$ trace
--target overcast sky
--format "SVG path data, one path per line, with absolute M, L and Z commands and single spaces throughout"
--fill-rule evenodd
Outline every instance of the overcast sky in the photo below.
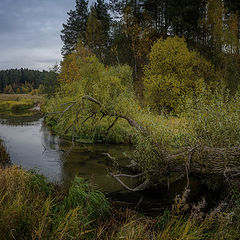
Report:
M 53 66 L 57 62 L 61 61 L 61 52 L 62 42 L 60 38 L 60 32 L 62 28 L 62 24 L 65 23 L 68 17 L 67 12 L 75 7 L 75 0 L 0 0 L 0 69 L 19 68 L 24 67 L 22 68 L 38 69 L 43 70 Z

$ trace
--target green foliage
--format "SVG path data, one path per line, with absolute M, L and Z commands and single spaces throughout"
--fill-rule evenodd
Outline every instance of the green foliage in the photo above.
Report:
M 240 94 L 239 90 L 235 95 L 231 96 L 228 91 L 224 91 L 216 91 L 214 94 L 210 92 L 206 91 L 200 95 L 196 98 L 192 98 L 188 99 L 184 113 L 182 113 L 186 118 L 188 123 L 187 127 L 192 140 L 191 141 L 193 145 L 207 146 L 218 147 L 226 147 L 239 146 L 240 140 L 240 129 L 239 125 L 240 119 L 239 111 L 240 105 Z
M 0 202 L 0 225 L 1 239 L 64 239 L 91 239 L 95 230 L 94 228 L 97 221 L 103 218 L 109 212 L 109 203 L 102 193 L 94 189 L 88 184 L 77 178 L 76 178 L 68 193 L 65 197 L 63 191 L 46 182 L 43 177 L 32 172 L 27 172 L 14 166 L 6 169 L 0 169 L 0 193 L 1 197 Z
M 14 91 L 11 85 L 7 85 L 4 89 L 3 92 L 9 94 L 14 94 Z
M 176 111 L 179 106 L 184 103 L 186 96 L 193 93 L 196 95 L 200 93 L 205 85 L 205 83 L 212 84 L 216 78 L 213 66 L 200 56 L 200 55 L 193 51 L 188 50 L 185 40 L 182 38 L 177 37 L 171 38 L 170 37 L 165 40 L 159 39 L 153 46 L 151 52 L 149 55 L 149 64 L 146 66 L 144 79 L 145 95 L 146 100 L 151 106 L 159 111 L 163 109 L 172 110 Z
M 86 41 L 86 26 L 89 13 L 88 12 L 88 1 L 86 0 L 76 0 L 76 2 L 75 9 L 68 12 L 69 17 L 66 24 L 63 24 L 63 28 L 61 32 L 61 38 L 64 44 L 63 48 L 62 49 L 62 55 L 66 55 L 70 53 L 74 50 L 76 45 L 79 40 L 80 39 L 84 44 Z
M 34 106 L 34 101 L 30 99 L 22 99 L 19 101 L 1 101 L 0 104 L 0 111 L 4 112 L 9 111 L 15 112 L 28 109 Z
M 117 113 L 123 115 L 131 115 L 138 111 L 140 107 L 137 103 L 133 91 L 131 70 L 128 66 L 104 67 L 95 56 L 89 55 L 79 57 L 77 61 L 73 60 L 75 66 L 72 70 L 73 72 L 69 74 L 70 69 L 69 66 L 72 66 L 72 60 L 67 59 L 62 65 L 63 67 L 59 77 L 61 85 L 59 90 L 54 97 L 48 100 L 46 105 L 43 110 L 48 113 L 55 112 L 59 112 L 64 111 L 72 102 L 76 103 L 63 115 L 49 115 L 46 121 L 52 123 L 55 130 L 63 134 L 68 128 L 68 132 L 72 134 L 70 127 L 74 124 L 74 134 L 76 138 L 111 142 L 128 142 L 132 133 L 127 123 L 123 121 L 118 121 L 108 132 L 108 128 L 115 120 L 114 114 Z M 86 100 L 81 99 L 85 96 L 89 96 L 96 99 L 101 102 L 101 106 Z M 113 115 L 109 117 L 104 116 L 105 112 Z M 76 115 L 78 112 L 78 122 L 76 122 Z M 71 76 L 70 81 L 66 76 Z M 84 51 L 78 49 L 79 53 Z
M 108 12 L 107 5 L 103 0 L 97 0 L 93 6 L 91 6 L 91 10 L 88 19 L 86 29 L 86 42 L 88 46 L 91 50 L 98 58 L 101 62 L 106 64 L 108 62 L 109 64 L 109 40 L 110 20 L 111 20 L 110 16 Z
M 59 86 L 59 83 L 57 78 L 58 76 L 58 67 L 59 66 L 55 65 L 44 78 L 43 81 L 42 89 L 42 93 L 48 94 L 47 95 L 48 97 L 52 96 L 56 91 Z
M 43 83 L 43 79 L 48 75 L 48 71 L 40 71 L 36 70 L 24 69 L 20 68 L 22 69 L 15 69 L 1 70 L 0 73 L 0 92 L 9 93 L 7 94 L 18 93 L 16 94 L 23 93 L 30 93 L 33 89 L 37 89 Z
M 78 206 L 82 206 L 83 208 L 84 213 L 88 218 L 90 220 L 99 219 L 97 218 L 105 217 L 109 212 L 109 207 L 110 207 L 109 203 L 103 193 L 95 189 L 97 188 L 92 185 L 88 184 L 84 179 L 79 177 L 75 177 L 74 181 L 72 183 L 71 187 L 70 187 L 68 196 L 65 198 L 64 203 L 65 208 L 69 209 L 70 208 L 74 208 Z

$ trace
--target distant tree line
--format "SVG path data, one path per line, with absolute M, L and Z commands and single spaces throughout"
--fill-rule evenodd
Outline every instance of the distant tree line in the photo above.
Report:
M 65 57 L 75 49 L 76 45 L 79 41 L 88 49 L 96 55 L 101 62 L 107 65 L 122 64 L 127 64 L 132 67 L 134 74 L 135 80 L 141 79 L 143 74 L 143 66 L 147 64 L 147 56 L 153 44 L 157 39 L 177 36 L 185 38 L 189 48 L 197 50 L 223 72 L 222 73 L 227 80 L 227 84 L 233 88 L 237 85 L 236 82 L 240 83 L 240 68 L 239 47 L 240 27 L 239 29 L 240 18 L 238 13 L 240 10 L 240 4 L 238 0 L 181 0 L 177 1 L 173 0 L 110 0 L 109 2 L 102 0 L 97 0 L 90 8 L 88 0 L 76 0 L 76 4 L 75 9 L 68 12 L 69 17 L 67 21 L 63 26 L 61 37 L 64 44 L 62 49 L 62 53 Z
M 5 93 L 38 93 L 44 91 L 45 88 L 49 85 L 48 82 L 51 81 L 51 85 L 53 85 L 53 82 L 56 82 L 56 75 L 53 74 L 52 71 L 48 71 L 42 70 L 44 71 L 26 69 L 20 68 L 22 69 L 15 69 L 1 70 L 0 73 L 0 92 Z

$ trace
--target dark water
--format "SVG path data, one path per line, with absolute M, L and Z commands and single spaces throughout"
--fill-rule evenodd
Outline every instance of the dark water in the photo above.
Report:
M 38 114 L 28 116 L 28 115 L 12 116 L 0 114 L 0 138 L 4 141 L 11 158 L 12 163 L 19 165 L 26 169 L 33 169 L 47 177 L 48 180 L 55 182 L 59 182 L 68 185 L 75 175 L 81 176 L 86 179 L 90 179 L 100 187 L 104 192 L 110 192 L 122 190 L 122 186 L 109 176 L 107 169 L 112 166 L 112 161 L 103 154 L 108 153 L 116 158 L 123 166 L 129 164 L 129 161 L 127 157 L 132 151 L 132 147 L 128 145 L 92 144 L 77 144 L 71 149 L 72 143 L 52 134 L 48 128 L 43 123 L 43 118 Z
M 156 189 L 151 189 L 141 192 L 133 192 L 125 191 L 121 185 L 108 174 L 108 169 L 114 163 L 103 153 L 108 153 L 116 158 L 122 167 L 129 164 L 129 157 L 133 150 L 132 146 L 126 145 L 96 144 L 77 144 L 69 151 L 72 145 L 70 141 L 62 139 L 57 136 L 52 134 L 48 128 L 43 123 L 43 118 L 38 114 L 31 115 L 29 114 L 17 116 L 12 116 L 0 114 L 0 138 L 4 140 L 6 146 L 11 158 L 12 163 L 19 165 L 26 169 L 33 169 L 47 177 L 50 181 L 63 183 L 67 187 L 76 175 L 89 179 L 94 183 L 113 200 L 128 203 L 142 211 L 149 214 L 155 214 L 172 205 L 175 194 L 181 194 L 186 184 L 186 178 L 170 186 L 170 190 L 165 187 L 160 187 Z M 196 202 L 204 196 L 207 200 L 209 206 L 214 206 L 221 199 L 223 194 L 219 190 L 213 191 L 196 178 L 191 178 L 190 184 L 191 190 L 191 196 L 189 196 L 191 202 Z M 129 179 L 123 179 L 132 188 L 136 183 Z

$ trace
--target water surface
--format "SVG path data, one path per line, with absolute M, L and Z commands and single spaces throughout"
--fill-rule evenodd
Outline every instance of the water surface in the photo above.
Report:
M 81 144 L 75 143 L 75 145 L 71 150 L 72 142 L 62 139 L 55 135 L 44 125 L 42 117 L 38 114 L 31 115 L 29 114 L 18 116 L 15 115 L 11 116 L 0 113 L 0 138 L 3 139 L 7 147 L 12 163 L 19 165 L 26 169 L 34 169 L 45 176 L 51 181 L 63 183 L 67 187 L 76 175 L 83 177 L 98 185 L 103 192 L 108 193 L 107 196 L 113 200 L 128 203 L 136 209 L 140 210 L 148 214 L 156 214 L 172 204 L 176 194 L 181 194 L 186 185 L 186 178 L 171 185 L 169 189 L 162 187 L 155 189 L 150 189 L 140 192 L 131 192 L 124 190 L 120 184 L 108 174 L 108 168 L 112 166 L 113 162 L 103 154 L 108 153 L 116 158 L 122 167 L 129 164 L 129 158 L 125 157 L 130 155 L 133 150 L 132 146 L 126 145 L 100 144 Z M 191 192 L 190 201 L 196 202 L 203 197 L 205 197 L 210 206 L 214 206 L 219 200 L 222 194 L 219 190 L 216 192 L 208 189 L 208 187 L 196 178 L 190 178 L 190 184 Z M 131 188 L 137 183 L 131 179 L 123 179 Z
M 112 161 L 103 154 L 108 153 L 118 159 L 122 165 L 126 165 L 130 162 L 126 156 L 130 154 L 132 150 L 132 146 L 126 145 L 100 144 L 75 144 L 73 148 L 71 142 L 60 138 L 52 133 L 43 123 L 43 118 L 37 113 L 33 115 L 15 115 L 11 116 L 4 114 L 0 114 L 0 138 L 4 140 L 6 146 L 13 164 L 19 165 L 26 169 L 34 169 L 48 178 L 48 180 L 56 182 L 62 182 L 68 185 L 69 183 L 76 175 L 84 177 L 86 179 L 90 179 L 100 187 L 103 191 L 108 192 L 118 191 L 122 189 L 121 185 L 109 176 L 107 169 L 112 165 Z

